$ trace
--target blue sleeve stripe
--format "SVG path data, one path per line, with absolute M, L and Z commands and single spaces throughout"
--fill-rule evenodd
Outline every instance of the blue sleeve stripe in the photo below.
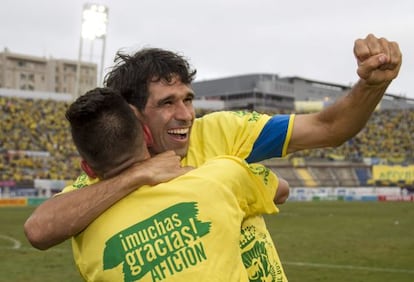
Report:
M 283 156 L 283 149 L 288 132 L 288 128 L 290 119 L 290 115 L 275 115 L 268 121 L 262 130 L 258 138 L 255 142 L 252 150 L 250 154 L 246 159 L 247 162 L 258 162 L 267 159 L 275 157 L 279 157 Z

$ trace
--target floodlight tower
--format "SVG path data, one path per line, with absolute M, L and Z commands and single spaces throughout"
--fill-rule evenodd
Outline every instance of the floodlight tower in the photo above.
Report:
M 108 8 L 104 5 L 89 3 L 83 5 L 82 17 L 81 32 L 76 74 L 74 94 L 74 99 L 80 95 L 80 73 L 82 56 L 83 40 L 86 39 L 90 40 L 92 45 L 96 39 L 102 39 L 102 47 L 100 67 L 98 82 L 98 85 L 102 85 L 103 75 L 103 69 L 105 53 L 106 43 L 106 39 L 108 16 Z

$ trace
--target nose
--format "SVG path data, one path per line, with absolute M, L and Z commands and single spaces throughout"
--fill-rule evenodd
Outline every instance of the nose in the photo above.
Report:
M 175 113 L 175 117 L 177 120 L 190 121 L 193 119 L 194 113 L 194 109 L 192 104 L 187 104 L 183 102 L 179 102 L 177 105 L 177 107 Z

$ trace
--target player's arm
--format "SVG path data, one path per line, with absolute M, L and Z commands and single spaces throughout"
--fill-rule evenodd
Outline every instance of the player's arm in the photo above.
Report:
M 277 204 L 282 204 L 286 202 L 289 196 L 290 191 L 290 187 L 288 182 L 284 179 L 279 176 L 278 177 L 279 179 L 277 191 L 274 199 L 274 203 Z
M 355 40 L 354 53 L 358 63 L 357 72 L 360 78 L 349 93 L 339 99 L 331 106 L 317 113 L 292 115 L 276 115 L 267 121 L 255 143 L 250 154 L 246 159 L 249 163 L 257 162 L 274 157 L 281 157 L 298 150 L 338 146 L 354 136 L 365 126 L 369 118 L 382 98 L 389 84 L 398 74 L 402 61 L 402 56 L 397 43 L 382 38 L 378 39 L 374 35 L 369 35 L 364 39 Z
M 26 221 L 24 225 L 24 230 L 27 238 L 34 248 L 43 250 L 47 249 L 60 243 L 79 233 L 101 214 L 115 203 L 141 186 L 146 185 L 153 185 L 170 180 L 185 173 L 192 168 L 180 166 L 180 159 L 174 152 L 170 151 L 158 155 L 144 162 L 135 165 L 129 168 L 117 176 L 104 180 L 92 185 L 59 195 L 46 201 L 39 206 Z
M 296 115 L 287 152 L 290 153 L 298 150 L 325 147 L 333 147 L 338 146 L 350 138 L 354 136 L 364 127 L 372 113 L 382 98 L 387 88 L 393 79 L 397 77 L 402 61 L 402 56 L 397 42 L 391 42 L 383 38 L 377 38 L 373 35 L 369 35 L 364 39 L 355 40 L 354 53 L 358 63 L 357 72 L 360 78 L 347 95 L 341 98 L 331 106 L 326 108 L 319 113 L 300 115 Z

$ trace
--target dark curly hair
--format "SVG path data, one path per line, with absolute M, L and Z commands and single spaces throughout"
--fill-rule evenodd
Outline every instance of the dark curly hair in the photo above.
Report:
M 114 60 L 115 65 L 105 77 L 104 84 L 108 87 L 115 89 L 126 99 L 128 103 L 135 106 L 139 111 L 143 111 L 146 105 L 149 95 L 148 86 L 150 82 L 156 82 L 162 80 L 170 82 L 174 76 L 178 76 L 183 84 L 190 84 L 195 78 L 196 70 L 191 68 L 187 60 L 182 56 L 174 52 L 157 48 L 144 48 L 132 55 L 126 54 L 118 51 Z

